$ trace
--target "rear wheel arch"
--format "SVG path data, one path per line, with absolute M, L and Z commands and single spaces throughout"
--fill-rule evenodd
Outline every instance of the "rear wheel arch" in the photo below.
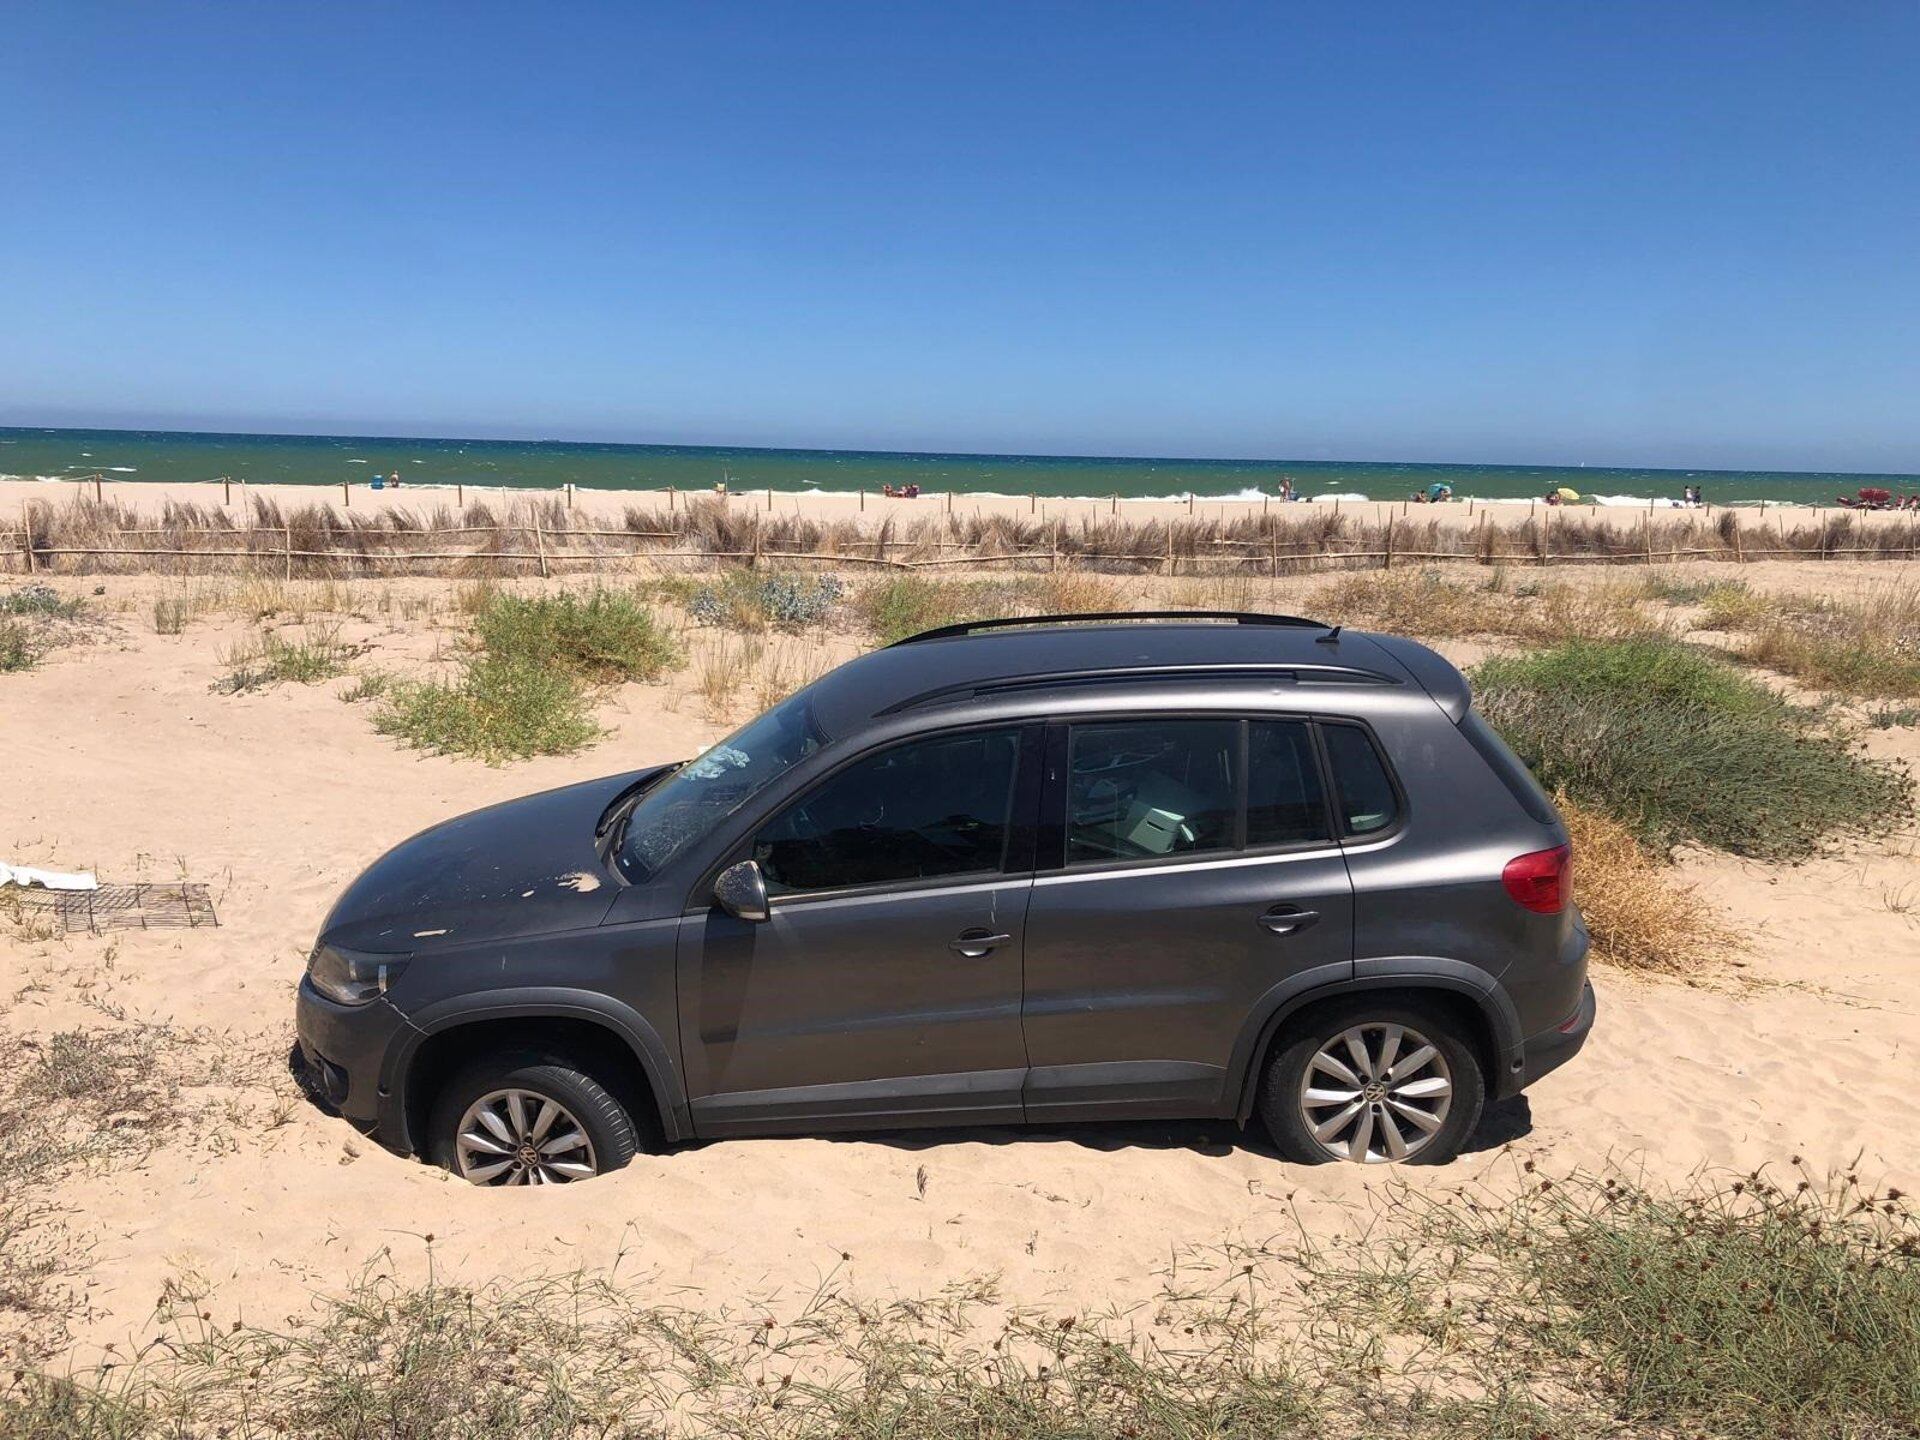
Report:
M 1240 1078 L 1235 1120 L 1244 1125 L 1252 1117 L 1266 1069 L 1273 1055 L 1322 1012 L 1363 996 L 1378 999 L 1383 1006 L 1406 1006 L 1451 1022 L 1480 1062 L 1489 1099 L 1508 1093 L 1504 1085 L 1517 1050 L 1517 1028 L 1510 1015 L 1504 1013 L 1495 995 L 1456 976 L 1412 973 L 1365 977 L 1323 986 L 1281 1001 L 1264 1020 L 1249 1062 Z

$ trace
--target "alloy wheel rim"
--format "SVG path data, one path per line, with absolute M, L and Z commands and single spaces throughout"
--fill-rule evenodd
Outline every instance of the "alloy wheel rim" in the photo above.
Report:
M 511 1088 L 488 1092 L 473 1103 L 462 1116 L 456 1134 L 456 1158 L 460 1176 L 477 1185 L 494 1186 L 563 1184 L 597 1175 L 597 1160 L 592 1142 L 575 1116 L 552 1097 L 531 1090 Z
M 1307 1132 L 1328 1156 L 1357 1163 L 1375 1164 L 1407 1160 L 1430 1145 L 1450 1114 L 1453 1094 L 1450 1069 L 1437 1047 L 1414 1028 L 1388 1023 L 1367 1023 L 1348 1028 L 1326 1042 L 1311 1058 L 1300 1086 L 1299 1108 Z

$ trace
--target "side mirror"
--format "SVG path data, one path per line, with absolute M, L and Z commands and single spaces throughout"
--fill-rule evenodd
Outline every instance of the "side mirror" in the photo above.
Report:
M 718 905 L 735 918 L 750 922 L 764 922 L 770 918 L 769 900 L 763 873 L 755 860 L 747 859 L 730 866 L 717 877 L 714 888 L 714 898 Z

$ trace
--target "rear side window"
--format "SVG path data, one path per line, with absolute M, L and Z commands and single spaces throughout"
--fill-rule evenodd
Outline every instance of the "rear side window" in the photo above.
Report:
M 1526 813 L 1537 822 L 1546 825 L 1557 824 L 1558 817 L 1546 795 L 1531 773 L 1494 730 L 1477 713 L 1470 710 L 1458 725 L 1461 732 Z
M 1328 820 L 1319 766 L 1306 723 L 1299 721 L 1251 721 L 1248 737 L 1246 845 L 1253 848 L 1328 840 Z
M 1196 719 L 1075 725 L 1071 733 L 1068 796 L 1067 859 L 1070 863 L 1156 857 L 1233 848 L 1238 806 L 1240 722 Z
M 1396 823 L 1399 801 L 1386 768 L 1369 734 L 1353 725 L 1327 724 L 1322 731 L 1336 787 L 1337 808 L 1346 833 L 1351 836 L 1362 836 L 1384 831 Z

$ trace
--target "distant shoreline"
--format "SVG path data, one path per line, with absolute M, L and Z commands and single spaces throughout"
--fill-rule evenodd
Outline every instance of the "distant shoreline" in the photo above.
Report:
M 1920 490 L 1920 476 L 1865 473 L 1309 460 L 1254 460 L 860 451 L 419 438 L 0 428 L 0 479 L 58 482 L 98 473 L 110 480 L 150 483 L 197 483 L 229 476 L 251 482 L 319 488 L 396 472 L 411 486 L 503 486 L 531 493 L 575 487 L 633 495 L 704 492 L 723 480 L 736 490 L 859 499 L 892 484 L 984 502 L 1036 498 L 1041 501 L 1259 502 L 1290 480 L 1296 494 L 1324 501 L 1399 501 L 1436 483 L 1475 503 L 1536 499 L 1562 486 L 1609 504 L 1633 506 L 1679 497 L 1687 486 L 1701 486 L 1715 503 L 1828 504 L 1867 485 L 1900 493 Z

